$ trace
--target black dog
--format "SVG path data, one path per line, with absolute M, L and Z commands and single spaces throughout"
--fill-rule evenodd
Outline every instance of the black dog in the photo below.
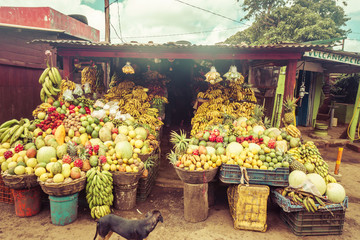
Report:
M 108 240 L 111 236 L 113 232 L 118 234 L 128 240 L 143 240 L 154 230 L 156 226 L 159 221 L 163 222 L 163 218 L 159 210 L 154 210 L 147 213 L 144 219 L 138 220 L 129 220 L 113 214 L 109 214 L 105 216 L 100 218 L 97 223 L 96 233 L 94 239 L 95 240 L 99 233 L 99 240 Z

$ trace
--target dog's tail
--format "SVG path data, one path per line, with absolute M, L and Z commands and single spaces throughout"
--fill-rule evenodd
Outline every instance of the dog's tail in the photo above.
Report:
M 96 227 L 96 232 L 93 240 L 96 240 L 96 238 L 99 232 L 99 226 L 100 224 L 98 220 Z

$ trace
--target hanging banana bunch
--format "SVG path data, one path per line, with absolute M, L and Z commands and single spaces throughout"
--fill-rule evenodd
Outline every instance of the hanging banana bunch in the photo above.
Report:
M 49 64 L 47 64 L 48 66 L 43 72 L 39 78 L 39 82 L 42 86 L 42 88 L 40 92 L 40 97 L 42 102 L 48 102 L 48 99 L 52 99 L 52 101 L 55 101 L 55 97 L 58 95 L 61 90 L 59 89 L 62 80 L 61 76 L 57 68 L 56 67 L 52 67 L 51 68 Z

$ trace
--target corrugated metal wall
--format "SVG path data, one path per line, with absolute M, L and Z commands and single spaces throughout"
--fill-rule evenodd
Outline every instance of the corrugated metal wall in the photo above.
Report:
M 22 117 L 26 117 L 31 118 L 32 111 L 36 108 L 37 105 L 41 103 L 39 94 L 41 89 L 41 85 L 37 81 L 37 80 L 44 69 L 37 69 L 20 67 L 5 65 L 0 65 L 0 123 L 13 118 L 19 119 Z

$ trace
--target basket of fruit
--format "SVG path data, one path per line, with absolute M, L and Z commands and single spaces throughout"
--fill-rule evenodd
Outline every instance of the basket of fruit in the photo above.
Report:
M 5 186 L 6 186 L 12 189 L 29 189 L 31 188 L 39 185 L 37 181 L 37 176 L 34 174 L 25 174 L 17 175 L 11 174 L 7 171 L 6 170 L 3 174 L 2 172 L 2 176 Z
M 73 179 L 69 177 L 65 179 L 62 182 L 58 183 L 52 178 L 45 181 L 38 180 L 40 186 L 45 193 L 51 196 L 64 196 L 74 194 L 84 189 L 86 184 L 86 177 L 85 172 L 81 172 L 81 174 L 80 178 L 74 179 Z
M 183 168 L 178 167 L 174 166 L 176 172 L 179 177 L 184 183 L 195 184 L 200 184 L 207 183 L 213 180 L 216 175 L 218 168 L 218 167 L 207 170 L 196 171 L 186 170 Z

